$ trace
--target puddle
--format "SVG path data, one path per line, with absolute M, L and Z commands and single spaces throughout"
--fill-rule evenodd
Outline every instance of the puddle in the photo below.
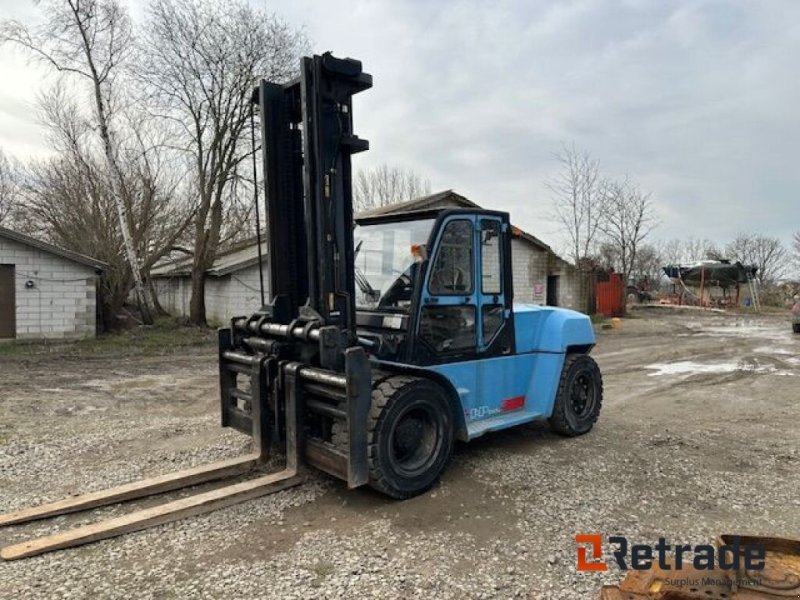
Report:
M 656 363 L 644 366 L 646 369 L 654 371 L 649 376 L 674 375 L 678 374 L 682 375 L 704 373 L 731 373 L 738 370 L 738 363 L 726 363 L 704 364 L 692 361 L 680 361 L 672 363 Z
M 654 363 L 643 367 L 654 372 L 648 374 L 652 376 L 677 375 L 714 374 L 727 374 L 739 372 L 793 376 L 799 374 L 794 372 L 780 370 L 771 364 L 760 364 L 756 362 L 727 362 L 703 363 L 692 361 L 679 361 L 670 363 Z
M 781 325 L 772 325 L 760 324 L 750 321 L 737 321 L 731 324 L 719 325 L 708 325 L 704 323 L 689 321 L 685 326 L 692 331 L 691 335 L 706 335 L 724 337 L 741 337 L 749 339 L 754 339 L 786 342 L 791 340 L 793 335 L 790 327 Z
M 800 349 L 797 351 L 788 348 L 784 348 L 768 346 L 763 346 L 754 349 L 754 352 L 762 354 L 769 354 L 776 355 L 791 356 L 797 353 Z

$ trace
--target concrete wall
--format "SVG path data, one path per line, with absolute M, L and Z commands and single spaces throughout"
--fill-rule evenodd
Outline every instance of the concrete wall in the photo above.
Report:
M 513 238 L 512 243 L 512 268 L 514 281 L 515 301 L 543 305 L 547 304 L 548 286 L 548 276 L 555 277 L 556 287 L 556 305 L 586 313 L 589 308 L 591 289 L 590 278 L 574 266 L 550 252 L 540 249 L 521 238 Z
M 207 319 L 210 323 L 223 324 L 234 316 L 248 315 L 260 308 L 258 265 L 254 265 L 221 277 L 207 277 L 205 295 Z M 188 317 L 191 292 L 191 285 L 189 276 L 180 276 L 170 278 L 160 277 L 153 280 L 159 300 L 165 310 L 174 316 Z M 269 301 L 269 278 L 267 265 L 263 268 L 265 288 L 265 298 Z
M 530 303 L 542 305 L 546 304 L 547 290 L 548 260 L 548 253 L 537 248 L 525 240 L 518 238 L 514 238 L 511 243 L 512 261 L 512 271 L 514 290 L 514 301 L 521 303 Z
M 92 268 L 26 245 L 0 237 L 0 264 L 10 264 L 15 266 L 16 339 L 61 339 L 94 337 L 96 333 L 96 274 Z M 25 287 L 28 281 L 33 282 L 33 287 Z
M 570 263 L 556 257 L 553 265 L 551 274 L 558 277 L 558 287 L 557 302 L 559 306 L 582 312 L 593 312 L 592 299 L 592 288 L 593 284 L 591 274 L 583 272 Z

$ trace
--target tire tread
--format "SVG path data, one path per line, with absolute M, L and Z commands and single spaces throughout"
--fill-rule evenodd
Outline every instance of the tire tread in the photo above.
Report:
M 562 435 L 569 437 L 575 437 L 587 433 L 575 430 L 569 423 L 566 414 L 567 407 L 563 401 L 567 394 L 568 379 L 567 375 L 574 364 L 583 357 L 589 355 L 581 354 L 568 354 L 565 360 L 562 370 L 556 394 L 553 413 L 549 420 L 550 425 L 553 430 Z M 603 382 L 601 373 L 594 360 L 588 357 L 594 364 L 599 390 L 596 409 L 592 416 L 592 426 L 597 420 L 602 406 L 603 388 Z
M 371 405 L 367 421 L 367 437 L 370 486 L 379 491 L 391 497 L 398 499 L 406 499 L 416 494 L 402 490 L 393 485 L 381 468 L 378 458 L 378 432 L 387 413 L 386 409 L 394 395 L 401 391 L 406 386 L 420 379 L 416 377 L 404 375 L 393 375 L 378 382 L 372 389 Z

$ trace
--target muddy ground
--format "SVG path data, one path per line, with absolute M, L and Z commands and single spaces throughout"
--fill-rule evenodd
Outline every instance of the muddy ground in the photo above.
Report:
M 621 572 L 585 573 L 575 571 L 575 533 L 625 534 L 634 542 L 709 543 L 718 533 L 747 532 L 800 537 L 800 340 L 784 317 L 756 317 L 651 309 L 623 321 L 620 330 L 601 330 L 595 354 L 605 378 L 605 400 L 599 423 L 589 435 L 575 439 L 559 438 L 542 425 L 520 427 L 459 445 L 442 482 L 425 495 L 402 503 L 388 500 L 366 488 L 348 492 L 343 484 L 317 472 L 302 486 L 214 513 L 95 544 L 0 565 L 0 598 L 106 598 L 447 597 L 596 598 L 601 584 L 618 582 Z M 211 335 L 208 341 L 165 356 L 132 355 L 120 347 L 109 354 L 74 355 L 68 350 L 48 354 L 0 353 L 0 509 L 5 510 L 243 453 L 248 443 L 243 435 L 218 429 L 216 359 Z M 0 530 L 3 545 L 131 509 L 129 505 Z

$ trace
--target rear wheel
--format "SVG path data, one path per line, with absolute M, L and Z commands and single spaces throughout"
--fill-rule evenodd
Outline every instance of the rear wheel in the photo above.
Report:
M 800 323 L 794 323 L 793 326 L 793 332 L 796 333 L 800 333 Z
M 596 363 L 590 356 L 582 354 L 567 355 L 563 368 L 556 396 L 554 410 L 550 420 L 551 427 L 558 433 L 568 436 L 575 436 L 584 434 L 591 430 L 599 415 L 602 403 L 603 386 L 601 373 Z
M 370 474 L 370 486 L 394 498 L 403 499 L 418 495 L 431 487 L 438 479 L 445 467 L 452 451 L 454 436 L 454 420 L 446 392 L 438 385 L 430 380 L 405 376 L 395 376 L 382 381 L 372 390 L 372 403 L 367 425 L 368 455 Z

